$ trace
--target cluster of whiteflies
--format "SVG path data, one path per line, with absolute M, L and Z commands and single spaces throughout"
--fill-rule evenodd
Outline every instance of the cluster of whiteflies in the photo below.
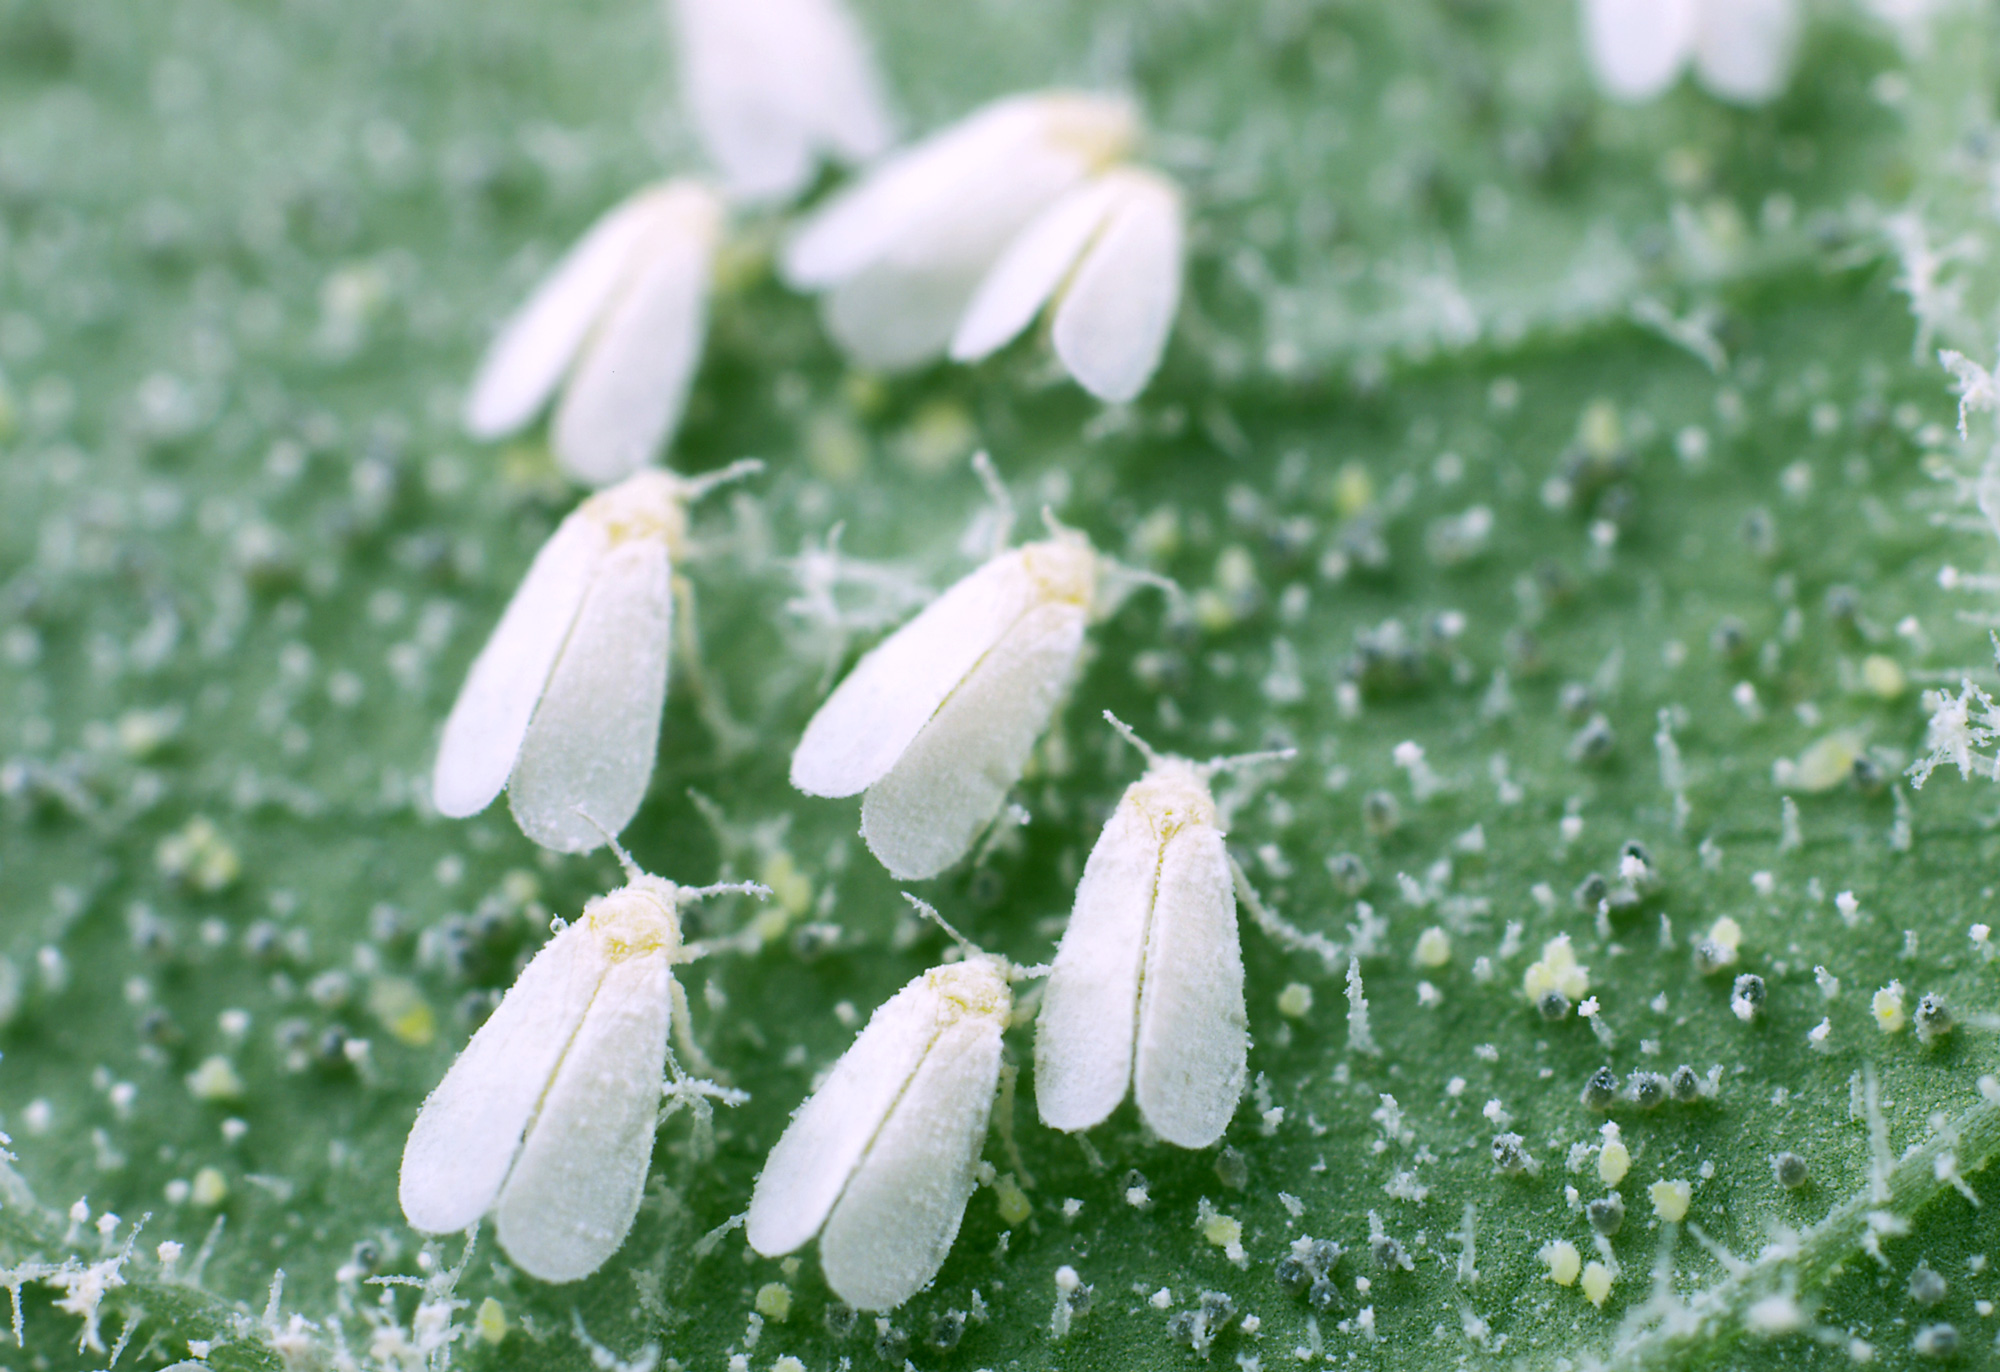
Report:
M 976 1179 L 1018 978 L 1047 975 L 1034 1054 L 1036 1100 L 1045 1123 L 1072 1132 L 1102 1123 L 1130 1093 L 1154 1133 L 1185 1148 L 1207 1147 L 1222 1135 L 1244 1089 L 1248 1036 L 1236 915 L 1237 882 L 1209 782 L 1215 772 L 1256 758 L 1197 763 L 1156 753 L 1127 732 L 1150 766 L 1125 794 L 1091 853 L 1053 966 L 1027 969 L 968 946 L 964 960 L 931 969 L 882 1006 L 773 1148 L 747 1212 L 749 1243 L 767 1256 L 788 1253 L 817 1236 L 829 1286 L 857 1309 L 889 1310 L 926 1284 L 945 1260 Z M 630 884 L 593 902 L 537 955 L 419 1112 L 404 1159 L 401 1199 L 410 1222 L 428 1232 L 451 1232 L 493 1212 L 501 1245 L 520 1267 L 543 1280 L 573 1280 L 597 1269 L 622 1242 L 636 1214 L 662 1101 L 703 1112 L 728 1090 L 685 1072 L 667 1047 L 670 1033 L 697 1072 L 704 1070 L 672 967 L 703 952 L 681 939 L 680 906 L 717 891 L 769 894 L 751 885 L 690 890 L 632 870 Z M 927 878 L 962 860 L 995 817 L 1073 683 L 1089 623 L 1116 605 L 1133 576 L 1060 525 L 1049 538 L 996 554 L 863 658 L 812 718 L 792 758 L 792 781 L 810 795 L 862 795 L 862 836 L 897 877 Z M 570 556 L 596 569 L 567 580 L 589 582 L 620 556 L 617 529 L 661 513 L 605 508 L 619 488 L 586 504 Z M 513 767 L 522 821 L 567 824 L 539 789 L 536 734 L 519 706 L 508 717 L 530 734 Z M 591 714 L 563 703 L 591 684 L 551 685 L 558 731 L 582 727 Z M 491 647 L 475 668 L 469 693 L 495 672 Z M 665 473 L 642 486 L 673 511 Z M 657 720 L 603 724 L 609 729 L 657 729 Z M 499 765 L 476 783 L 498 787 Z
M 1169 179 L 1132 163 L 1142 133 L 1137 110 L 1123 97 L 1048 91 L 1005 98 L 907 148 L 887 153 L 891 126 L 858 34 L 829 0 L 678 0 L 684 81 L 698 125 L 724 173 L 722 190 L 690 177 L 648 187 L 617 205 L 589 229 L 499 333 L 470 390 L 463 421 L 473 437 L 496 439 L 526 427 L 557 393 L 549 436 L 559 466 L 578 481 L 605 486 L 651 462 L 676 431 L 703 349 L 711 278 L 731 220 L 731 205 L 795 197 L 824 153 L 867 164 L 857 178 L 794 226 L 779 257 L 780 276 L 795 289 L 822 295 L 828 331 L 859 366 L 904 370 L 944 357 L 972 363 L 1001 350 L 1047 313 L 1053 351 L 1081 386 L 1110 403 L 1135 399 L 1159 365 L 1179 302 L 1183 257 L 1182 197 Z
M 977 949 L 925 973 L 881 1006 L 772 1149 L 746 1215 L 751 1247 L 775 1257 L 817 1238 L 829 1286 L 858 1309 L 893 1309 L 933 1278 L 949 1249 L 976 1181 L 1018 979 L 1046 975 L 1035 1044 L 1035 1098 L 1047 1125 L 1071 1132 L 1101 1124 L 1129 1094 L 1155 1135 L 1189 1149 L 1220 1139 L 1242 1095 L 1249 1044 L 1235 906 L 1245 878 L 1229 857 L 1210 779 L 1242 758 L 1199 763 L 1157 754 L 1126 731 L 1148 760 L 1093 847 L 1052 966 L 1025 968 Z M 1082 386 L 1110 402 L 1136 397 L 1158 365 L 1179 303 L 1183 209 L 1172 183 L 1132 164 L 1140 120 L 1124 99 L 1052 93 L 1010 97 L 899 153 L 862 37 L 832 0 L 675 0 L 684 82 L 699 129 L 738 204 L 795 197 L 825 156 L 871 164 L 794 229 L 778 263 L 788 284 L 822 294 L 828 332 L 860 364 L 887 369 L 989 356 L 1047 314 L 1053 351 Z M 595 225 L 501 333 L 472 387 L 465 422 L 491 437 L 523 427 L 557 394 L 550 443 L 564 471 L 602 489 L 571 514 L 542 549 L 471 671 L 445 726 L 433 786 L 439 812 L 470 816 L 506 790 L 524 833 L 559 851 L 589 851 L 626 826 L 645 796 L 656 754 L 688 504 L 755 463 L 691 480 L 651 466 L 676 426 L 700 358 L 713 263 L 730 215 L 725 195 L 685 179 L 642 191 Z M 591 902 L 540 951 L 422 1106 L 403 1157 L 401 1204 L 419 1230 L 451 1233 L 492 1214 L 502 1247 L 522 1270 L 550 1282 L 585 1277 L 617 1250 L 634 1222 L 662 1113 L 741 1099 L 709 1079 L 673 969 L 706 951 L 682 939 L 682 906 L 719 892 L 768 895 L 753 885 L 682 888 L 626 863 L 629 884 Z M 961 861 L 995 818 L 1074 682 L 1088 629 L 1142 580 L 1051 519 L 1050 537 L 997 553 L 861 659 L 809 722 L 791 760 L 792 784 L 815 797 L 861 796 L 862 837 L 897 878 L 926 879 Z M 1622 97 L 1658 93 L 1690 55 L 1712 88 L 1749 99 L 1788 60 L 1789 0 L 1585 0 L 1586 37 L 1600 80 Z

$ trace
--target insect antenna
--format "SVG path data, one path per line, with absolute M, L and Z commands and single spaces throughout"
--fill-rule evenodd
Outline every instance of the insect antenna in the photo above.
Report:
M 1205 777 L 1228 771 L 1235 771 L 1269 762 L 1288 762 L 1297 756 L 1297 748 L 1280 749 L 1217 757 L 1197 765 Z
M 1018 517 L 1017 509 L 989 454 L 983 448 L 972 456 L 971 465 L 994 508 L 995 531 L 990 556 L 997 556 L 1008 548 L 1014 526 Z
M 933 906 L 908 892 L 903 892 L 904 899 L 916 909 L 919 914 L 935 923 L 969 956 L 984 956 L 984 950 L 963 935 L 944 919 Z
M 727 894 L 739 894 L 756 896 L 761 899 L 769 899 L 773 893 L 770 888 L 759 883 L 745 882 L 714 884 L 699 888 L 678 887 L 678 894 L 688 899 L 698 899 Z
M 573 807 L 574 812 L 600 833 L 620 864 L 629 882 L 637 881 L 641 877 L 648 875 L 619 843 L 615 835 L 580 805 Z
M 1110 710 L 1104 710 L 1103 716 L 1126 741 L 1140 751 L 1150 766 L 1158 765 L 1162 760 L 1162 755 L 1154 749 L 1129 726 L 1119 719 Z
M 744 458 L 731 463 L 722 469 L 691 478 L 681 478 L 685 499 L 691 502 L 698 500 L 716 488 L 742 480 L 762 472 L 766 466 L 759 458 Z

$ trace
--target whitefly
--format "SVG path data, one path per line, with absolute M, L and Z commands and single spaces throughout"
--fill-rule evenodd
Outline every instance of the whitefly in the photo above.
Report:
M 745 1230 L 751 1247 L 764 1256 L 782 1257 L 817 1237 L 824 1276 L 837 1297 L 859 1310 L 885 1311 L 901 1305 L 933 1279 L 951 1249 L 975 1184 L 1001 1068 L 1002 1037 L 1013 1012 L 1012 982 L 1046 969 L 1025 969 L 968 945 L 965 959 L 926 971 L 879 1007 L 812 1096 L 796 1111 L 757 1179 Z M 936 912 L 913 900 L 932 919 Z
M 516 1267 L 541 1280 L 566 1283 L 591 1274 L 621 1246 L 637 1214 L 664 1098 L 705 1111 L 707 1098 L 741 1099 L 713 1082 L 688 1077 L 667 1045 L 672 1031 L 698 1070 L 702 1060 L 693 1040 L 686 997 L 672 969 L 701 955 L 683 940 L 679 910 L 691 901 L 724 893 L 770 894 L 753 883 L 686 888 L 638 871 L 621 852 L 629 883 L 588 903 L 579 921 L 560 928 L 529 964 L 422 1105 L 407 1141 L 400 1173 L 400 1203 L 411 1226 L 428 1233 L 459 1232 L 492 1213 L 499 1243 Z
M 1230 857 L 1210 782 L 1220 770 L 1291 757 L 1290 751 L 1197 762 L 1158 753 L 1107 712 L 1105 717 L 1147 758 L 1147 772 L 1126 790 L 1090 854 L 1045 991 L 1037 1023 L 1035 1084 L 1039 1114 L 1050 1127 L 1074 1132 L 1102 1123 L 1131 1091 L 1144 1121 L 1164 1140 L 1187 1148 L 1207 1147 L 1222 1136 L 1244 1089 L 1249 1038 L 1236 907 L 1237 868 Z
M 531 840 L 559 851 L 588 851 L 625 827 L 642 801 L 653 770 L 667 685 L 676 585 L 674 565 L 687 546 L 687 505 L 718 484 L 759 469 L 748 461 L 698 479 L 648 469 L 587 500 L 564 520 L 536 557 L 470 671 L 444 726 L 434 770 L 433 799 L 439 813 L 459 819 L 480 812 L 506 788 L 516 820 Z
M 473 438 L 496 439 L 524 429 L 560 390 L 550 428 L 550 442 L 560 468 L 578 482 L 599 487 L 617 481 L 653 461 L 676 431 L 704 347 L 711 280 L 726 211 L 715 193 L 699 182 L 684 179 L 646 187 L 598 219 L 502 328 L 479 366 L 465 405 L 463 424 Z

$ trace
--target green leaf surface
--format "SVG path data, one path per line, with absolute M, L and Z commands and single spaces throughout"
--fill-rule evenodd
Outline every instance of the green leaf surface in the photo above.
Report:
M 595 1277 L 555 1288 L 513 1272 L 488 1236 L 427 1244 L 401 1221 L 395 1172 L 414 1109 L 550 927 L 622 880 L 612 859 L 541 854 L 499 808 L 465 823 L 429 813 L 426 780 L 440 720 L 528 560 L 574 501 L 536 435 L 486 450 L 456 432 L 458 398 L 493 327 L 596 213 L 649 178 L 699 165 L 652 4 L 0 1 L 0 1129 L 0 1284 L 19 1292 L 23 1346 L 0 1333 L 0 1368 L 91 1368 L 164 1366 L 203 1348 L 213 1368 L 574 1368 L 656 1356 L 687 1368 L 998 1367 L 1850 1367 L 1928 1367 L 1949 1323 L 1968 1367 L 1994 1357 L 2000 1086 L 1992 1083 L 1994 795 L 1945 770 L 1919 791 L 1902 773 L 1925 749 L 1924 689 L 1991 684 L 1989 532 L 1971 500 L 1989 439 L 1959 440 L 1941 345 L 1988 363 L 1995 325 L 1990 5 L 1964 5 L 1898 33 L 1847 5 L 1813 6 L 1793 91 L 1768 109 L 1734 110 L 1686 86 L 1634 110 L 1592 93 L 1567 3 L 859 4 L 914 131 L 1009 91 L 1054 84 L 1131 86 L 1194 210 L 1188 297 L 1162 373 L 1136 406 L 1100 412 L 1031 337 L 980 368 L 856 377 L 767 266 L 782 220 L 740 219 L 675 467 L 694 472 L 757 455 L 766 474 L 698 506 L 689 564 L 701 657 L 677 663 L 653 793 L 623 840 L 647 868 L 684 883 L 761 878 L 781 901 L 715 900 L 690 916 L 696 938 L 757 929 L 763 946 L 684 968 L 702 1046 L 750 1102 L 717 1113 L 712 1148 L 669 1119 L 638 1225 Z M 1091 843 L 1141 761 L 1098 717 L 1109 708 L 1160 747 L 1195 756 L 1295 745 L 1298 759 L 1221 783 L 1232 847 L 1268 908 L 1320 950 L 1242 920 L 1256 1079 L 1221 1148 L 1189 1153 L 1148 1138 L 1130 1105 L 1081 1140 L 1040 1127 L 1024 1024 L 978 1192 L 937 1283 L 888 1319 L 841 1332 L 812 1250 L 771 1262 L 728 1229 L 788 1116 L 878 1003 L 949 951 L 856 838 L 856 806 L 792 792 L 786 760 L 813 706 L 861 649 L 980 559 L 991 516 L 967 459 L 989 449 L 1029 528 L 1042 505 L 1120 558 L 1176 579 L 1194 614 L 1146 591 L 1094 632 L 1090 665 L 1017 796 L 1029 819 L 920 893 L 980 944 L 1030 964 L 1051 957 Z M 1528 967 L 1562 934 L 1588 969 L 1594 1015 L 1545 1019 L 1521 991 Z M 1585 1080 L 1686 1066 L 1701 1099 L 1588 1109 Z M 1588 1221 L 1607 1121 L 1630 1152 L 1623 1229 L 1599 1246 Z M 1342 1245 L 1329 1308 L 1288 1291 L 1275 1268 L 1305 1236 Z M 1884 1032 L 1870 998 L 1892 983 L 1950 1006 L 1950 1033 Z M 1618 1273 L 1600 1309 L 1540 1256 L 1560 1240 Z M 1739 961 L 1704 973 L 1695 946 L 1726 916 L 1741 928 Z M 1064 1266 L 1093 1293 L 1060 1339 L 1052 1326 Z M 1196 1350 L 1175 1335 L 1208 1292 L 1230 1303 Z M 1655 1214 L 1656 1182 L 1688 1184 L 1683 1221 Z M 1730 1005 L 1740 973 L 1767 988 L 1747 1022 Z M 830 565 L 853 572 L 830 601 L 808 593 Z M 1777 1153 L 1804 1159 L 1805 1185 L 1778 1185 Z M 1435 927 L 1450 957 L 1420 966 L 1418 937 Z M 1531 1160 L 1510 1175 L 1495 1159 L 1503 1133 Z

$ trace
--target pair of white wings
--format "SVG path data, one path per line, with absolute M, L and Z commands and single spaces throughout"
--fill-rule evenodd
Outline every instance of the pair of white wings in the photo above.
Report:
M 934 1277 L 952 1246 L 969 1199 L 998 1081 L 1003 1024 L 988 1015 L 966 1015 L 939 1029 L 940 999 L 920 977 L 881 1006 L 814 1095 L 797 1111 L 758 1178 L 746 1223 L 750 1246 L 769 1257 L 790 1253 L 818 1234 L 823 1271 L 831 1290 L 856 1309 L 885 1311 L 904 1303 Z
M 838 0 L 674 0 L 681 84 L 695 127 L 734 196 L 751 201 L 791 198 L 807 188 L 823 153 L 851 163 L 875 157 L 889 147 L 895 135 L 880 80 L 859 27 Z
M 1615 99 L 1635 102 L 1653 99 L 1670 87 L 1691 60 L 1702 86 L 1721 99 L 1748 104 L 1765 103 L 1784 91 L 1801 26 L 1798 0 L 1583 0 L 1583 18 L 1586 47 L 1597 82 Z
M 863 658 L 812 718 L 791 760 L 791 781 L 812 796 L 847 796 L 865 790 L 861 830 L 872 851 L 899 880 L 933 877 L 963 856 L 999 810 L 1076 674 L 1089 612 L 1076 602 L 1042 600 L 1021 548 L 1000 555 L 963 579 Z
M 719 207 L 707 191 L 685 182 L 644 190 L 611 210 L 568 253 L 497 336 L 474 381 L 463 420 L 475 438 L 498 438 L 528 425 L 560 385 L 564 389 L 551 426 L 551 445 L 563 470 L 589 485 L 607 485 L 650 463 L 679 422 L 703 347 Z
M 445 724 L 434 776 L 434 799 L 440 814 L 463 818 L 484 809 L 505 785 L 522 832 L 544 846 L 563 851 L 591 851 L 627 824 L 643 799 L 653 768 L 667 683 L 672 606 L 670 555 L 663 540 L 639 537 L 613 546 L 609 532 L 583 509 L 569 516 L 539 553 L 477 660 Z
M 1050 131 L 1049 98 L 1032 94 L 1002 101 L 881 166 L 822 210 L 789 245 L 781 265 L 794 288 L 824 291 L 827 328 L 849 354 L 867 365 L 892 370 L 916 365 L 947 351 L 960 361 L 982 358 L 1014 338 L 1061 292 L 1054 325 L 1057 352 L 1076 379 L 1100 397 L 1116 401 L 1135 397 L 1157 365 L 1179 301 L 1183 241 L 1179 195 L 1162 178 L 1130 168 L 1093 176 L 1089 155 Z
M 1179 193 L 1160 176 L 1134 168 L 1116 168 L 1067 193 L 1022 230 L 983 280 L 955 330 L 949 352 L 954 360 L 969 362 L 986 357 L 1017 337 L 1054 300 L 1050 339 L 1062 364 L 1085 389 L 1106 402 L 1120 403 L 1135 399 L 1158 366 L 1179 304 L 1183 250 L 1182 214 Z
M 609 964 L 587 926 L 573 923 L 539 952 L 421 1107 L 407 1142 L 401 1170 L 399 1199 L 412 1226 L 427 1233 L 459 1232 L 492 1211 L 501 1245 L 515 1265 L 540 1280 L 565 1283 L 595 1272 L 624 1241 L 639 1207 L 657 1125 L 672 999 L 671 965 L 664 951 Z
M 1246 1075 L 1248 1037 L 1232 869 L 1221 833 L 1208 825 L 1187 825 L 1161 845 L 1140 805 L 1120 803 L 1088 860 L 1069 922 L 1045 989 L 1037 1026 L 1035 1082 L 1039 1114 L 1050 1127 L 1073 1132 L 1099 1124 L 1120 1104 L 1130 1084 L 1143 1119 L 1161 1138 L 1185 1148 L 1207 1147 L 1222 1135 L 1237 1105 Z

